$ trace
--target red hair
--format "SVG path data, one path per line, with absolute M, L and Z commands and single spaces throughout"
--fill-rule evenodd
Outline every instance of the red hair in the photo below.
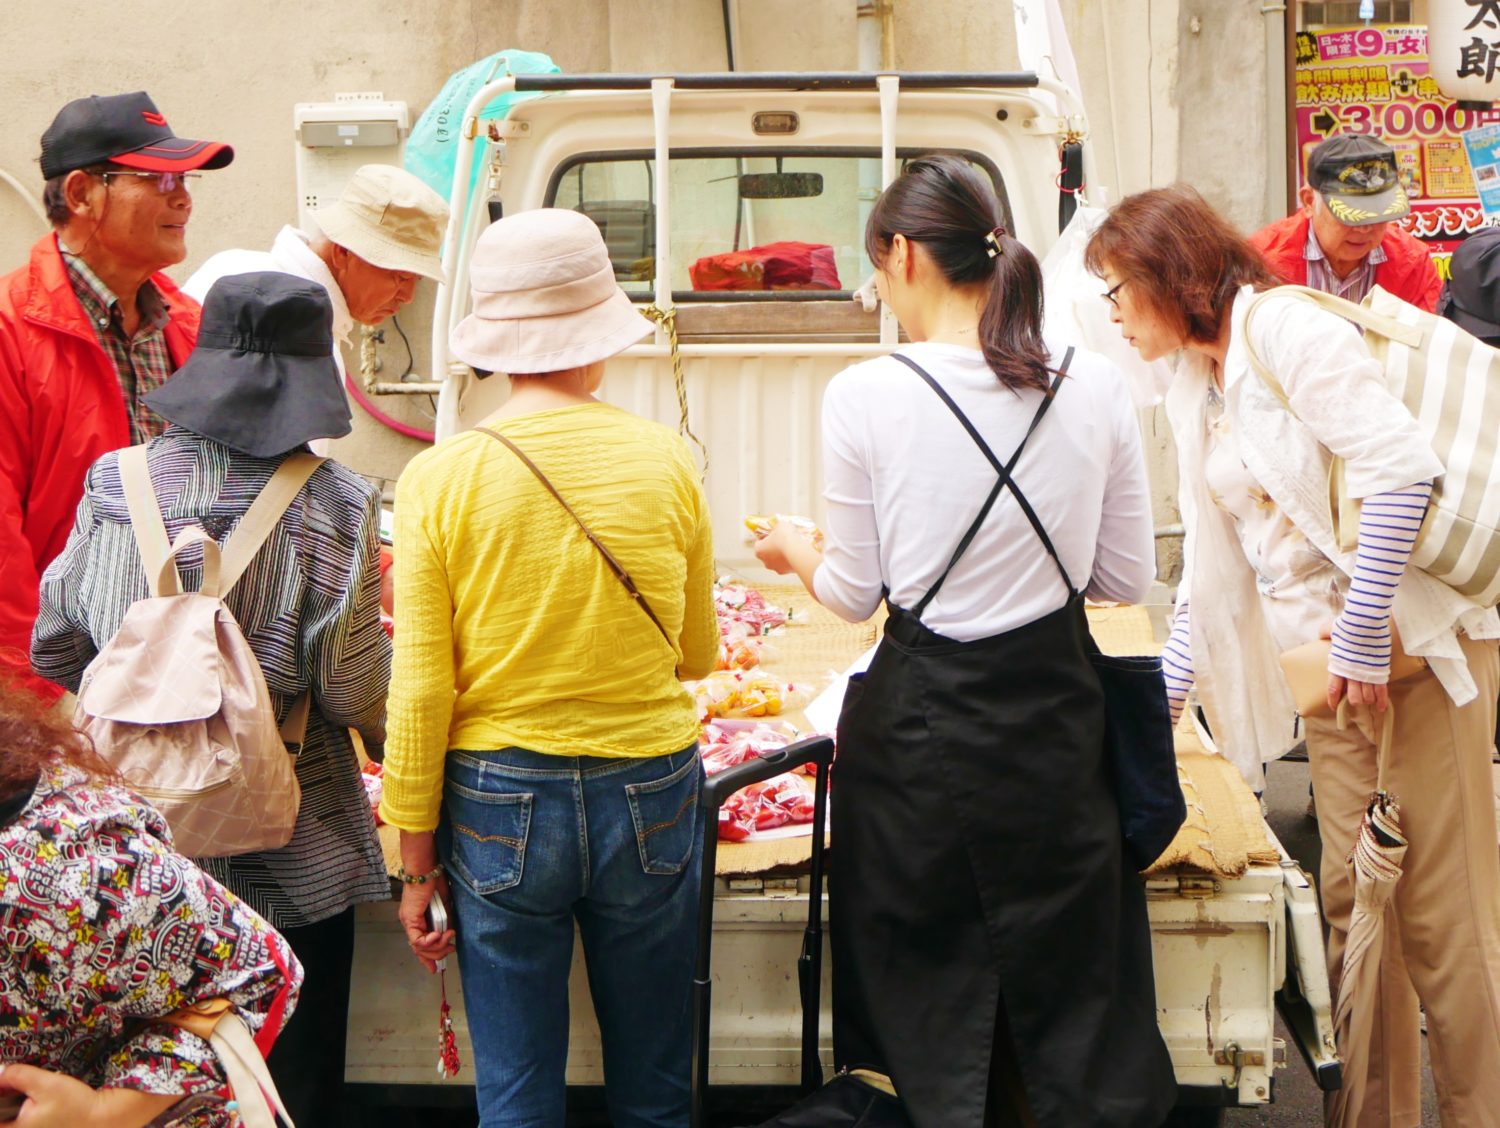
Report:
M 1239 289 L 1248 283 L 1260 291 L 1280 284 L 1245 238 L 1190 186 L 1176 185 L 1132 194 L 1116 205 L 1092 236 L 1084 252 L 1087 269 L 1102 276 L 1107 268 L 1133 288 L 1132 296 L 1194 343 L 1216 342 Z
M 11 675 L 0 673 L 0 799 L 15 794 L 34 785 L 39 774 L 59 760 L 97 777 L 111 780 L 115 776 L 113 770 L 99 758 L 89 738 L 78 730 L 53 705 L 22 689 Z

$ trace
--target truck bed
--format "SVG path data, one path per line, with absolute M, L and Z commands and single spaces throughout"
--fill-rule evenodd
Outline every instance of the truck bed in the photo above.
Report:
M 1199 734 L 1186 724 L 1178 732 L 1179 767 L 1189 802 L 1189 820 L 1157 866 L 1144 876 L 1153 935 L 1160 1023 L 1185 1095 L 1201 1103 L 1256 1105 L 1271 1100 L 1273 1072 L 1285 1052 L 1275 1038 L 1276 993 L 1287 978 L 1293 909 L 1301 913 L 1301 942 L 1290 958 L 1314 1003 L 1307 1022 L 1317 1040 L 1320 979 L 1322 1016 L 1326 1027 L 1327 984 L 1310 883 L 1284 854 L 1262 819 L 1257 801 L 1232 766 L 1207 751 Z M 719 845 L 715 927 L 711 1084 L 728 1086 L 795 1086 L 799 1080 L 800 1006 L 794 971 L 806 917 L 809 837 Z M 351 1002 L 346 1080 L 361 1086 L 415 1085 L 461 1087 L 472 1083 L 472 1057 L 455 960 L 450 963 L 448 989 L 465 1068 L 454 1081 L 436 1074 L 437 985 L 411 958 L 392 905 L 364 905 L 357 910 L 355 984 Z M 845 625 L 811 601 L 800 588 L 765 585 L 766 597 L 793 612 L 788 628 L 771 639 L 776 652 L 765 664 L 785 680 L 821 687 L 875 640 L 876 624 Z M 585 1087 L 603 1084 L 602 1061 L 580 945 L 574 948 L 568 1083 Z M 1091 625 L 1103 649 L 1139 653 L 1156 649 L 1157 628 L 1145 608 L 1091 608 Z M 823 1062 L 831 1068 L 830 984 L 825 960 L 822 1026 Z M 386 830 L 388 857 L 394 866 L 395 835 Z

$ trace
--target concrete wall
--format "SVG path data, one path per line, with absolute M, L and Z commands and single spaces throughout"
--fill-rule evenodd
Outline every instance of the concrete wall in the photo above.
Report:
M 1269 214 L 1268 185 L 1280 178 L 1268 170 L 1266 157 L 1271 129 L 1266 110 L 1272 83 L 1271 68 L 1264 49 L 1267 19 L 1258 3 L 1226 3 L 1222 0 L 1180 0 L 1178 18 L 1178 84 L 1180 90 L 1192 92 L 1191 111 L 1180 114 L 1179 178 L 1197 187 L 1204 196 L 1244 230 L 1253 230 L 1283 213 L 1279 207 Z M 1233 44 L 1252 44 L 1256 50 L 1225 50 Z M 1283 133 L 1276 128 L 1277 145 Z M 1278 70 L 1275 82 L 1283 80 Z
M 314 4 L 283 0 L 99 5 L 81 0 L 8 0 L 0 6 L 0 39 L 9 49 L 0 77 L 0 98 L 10 109 L 10 125 L 0 135 L 0 168 L 39 191 L 38 137 L 59 106 L 74 96 L 147 88 L 180 134 L 226 140 L 237 147 L 236 163 L 201 180 L 189 235 L 189 260 L 172 272 L 181 279 L 211 253 L 229 246 L 266 246 L 278 228 L 295 217 L 293 102 L 329 100 L 337 91 L 375 90 L 408 103 L 414 120 L 454 69 L 507 46 L 546 51 L 568 72 L 723 70 L 725 49 L 719 0 L 375 0 Z M 1267 219 L 1263 160 L 1267 73 L 1261 0 L 1061 0 L 1082 80 L 1098 161 L 1092 203 L 1183 177 L 1247 228 Z M 854 69 L 858 64 L 856 0 L 738 0 L 738 64 L 741 69 Z M 1017 66 L 1010 4 L 1001 0 L 895 0 L 895 64 L 902 69 L 977 70 Z M 356 432 L 336 445 L 335 454 L 372 478 L 391 480 L 421 444 L 393 435 L 356 408 Z M 0 267 L 18 262 L 43 227 L 7 187 L 0 183 Z M 1146 417 L 1160 524 L 1175 520 L 1164 422 Z M 402 321 L 424 374 L 431 293 L 426 289 Z M 415 427 L 430 426 L 431 409 L 425 397 L 382 397 L 379 407 Z M 400 374 L 407 360 L 394 332 L 377 349 L 384 379 Z

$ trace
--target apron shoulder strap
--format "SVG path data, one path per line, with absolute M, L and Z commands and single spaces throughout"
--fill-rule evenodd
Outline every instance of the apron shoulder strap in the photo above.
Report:
M 1071 598 L 1078 595 L 1043 525 L 1012 475 L 1028 441 L 1041 422 L 1054 400 L 1071 363 L 1075 350 L 1070 345 L 1021 442 L 1008 461 L 1002 464 L 975 427 L 950 396 L 926 370 L 904 354 L 894 353 L 893 357 L 913 370 L 932 389 L 955 416 L 985 457 L 996 470 L 998 479 L 973 522 L 960 540 L 942 573 L 910 613 L 918 620 L 976 536 L 1001 493 L 1008 487 L 1056 566 Z

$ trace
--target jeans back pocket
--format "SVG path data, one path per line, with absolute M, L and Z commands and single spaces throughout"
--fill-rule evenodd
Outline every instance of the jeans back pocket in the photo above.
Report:
M 520 884 L 523 874 L 534 796 L 524 792 L 489 792 L 458 783 L 450 770 L 446 783 L 444 800 L 451 831 L 451 864 L 471 887 L 482 897 Z
M 642 867 L 647 874 L 664 875 L 680 874 L 693 854 L 697 828 L 696 814 L 702 777 L 701 762 L 695 746 L 683 753 L 684 763 L 661 779 L 645 782 L 627 784 L 625 788 L 635 830 Z M 661 758 L 667 766 L 673 761 L 671 756 Z

